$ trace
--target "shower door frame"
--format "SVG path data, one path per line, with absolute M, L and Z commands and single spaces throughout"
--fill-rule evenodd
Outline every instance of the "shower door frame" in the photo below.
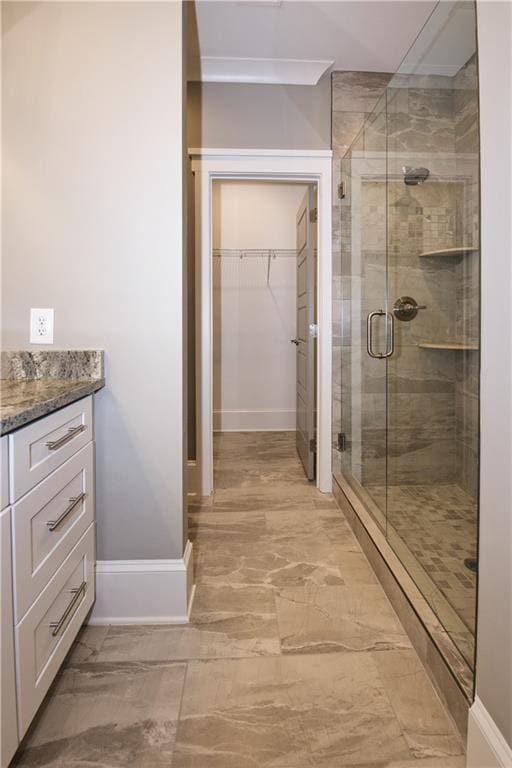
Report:
M 211 254 L 212 250 L 212 194 L 214 180 L 245 180 L 313 183 L 317 185 L 318 228 L 317 319 L 318 326 L 317 401 L 317 468 L 316 485 L 321 492 L 330 493 L 332 489 L 331 455 L 332 329 L 332 150 L 252 150 L 230 149 L 189 149 L 195 181 L 196 335 L 196 470 L 200 496 L 210 496 L 213 490 L 213 333 L 212 292 L 213 288 Z

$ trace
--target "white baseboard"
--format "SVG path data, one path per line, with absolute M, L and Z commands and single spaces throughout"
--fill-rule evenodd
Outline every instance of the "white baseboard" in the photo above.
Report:
M 214 431 L 291 431 L 296 429 L 296 413 L 295 409 L 283 410 L 214 410 L 213 415 L 213 427 Z
M 499 729 L 477 695 L 469 713 L 467 756 L 467 768 L 510 768 L 512 764 L 512 749 L 505 740 Z
M 194 594 L 192 552 L 192 543 L 188 541 L 182 559 L 170 560 L 98 561 L 96 565 L 96 600 L 89 621 L 91 625 L 184 624 L 188 622 Z

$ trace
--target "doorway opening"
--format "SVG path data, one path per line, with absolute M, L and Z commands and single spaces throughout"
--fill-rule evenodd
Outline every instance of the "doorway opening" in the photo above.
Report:
M 222 150 L 190 150 L 194 177 L 195 305 L 195 378 L 196 384 L 194 477 L 197 496 L 209 497 L 214 491 L 214 430 L 221 428 L 226 432 L 240 430 L 243 423 L 249 432 L 262 423 L 264 433 L 286 431 L 294 437 L 297 430 L 303 434 L 297 440 L 307 475 L 321 492 L 328 493 L 332 490 L 331 458 L 332 282 L 331 198 L 332 172 L 330 151 Z M 266 350 L 263 333 L 248 341 L 233 318 L 233 305 L 225 304 L 223 324 L 238 336 L 227 345 L 223 339 L 218 354 L 232 355 L 237 363 L 243 360 L 236 375 L 229 376 L 229 366 L 214 370 L 215 300 L 215 271 L 235 270 L 241 286 L 245 286 L 238 298 L 238 306 L 250 296 L 251 279 L 261 281 L 261 291 L 273 304 L 256 312 L 256 329 L 268 326 L 269 316 L 275 319 L 280 307 L 275 295 L 285 267 L 295 270 L 295 305 L 289 303 L 291 283 L 287 284 L 289 306 L 295 307 L 284 338 L 287 355 L 295 369 L 285 397 L 264 403 L 262 399 L 248 400 L 250 392 L 261 395 L 263 373 L 269 379 L 276 375 L 282 389 L 284 376 L 283 363 L 279 356 L 261 357 L 261 350 Z M 232 182 L 231 195 L 241 206 L 241 197 L 233 192 L 236 183 L 247 182 L 247 189 L 295 189 L 295 203 L 288 236 L 292 240 L 280 241 L 271 239 L 285 225 L 277 207 L 266 194 L 243 216 L 235 211 L 233 219 L 240 228 L 244 219 L 254 226 L 257 212 L 268 207 L 267 222 L 263 216 L 263 231 L 269 234 L 266 240 L 214 241 L 217 214 L 213 199 L 219 182 Z M 305 201 L 301 226 L 306 239 L 301 245 L 305 259 L 300 279 L 309 292 L 299 319 L 303 327 L 297 327 L 297 245 L 300 219 L 297 215 L 306 190 L 310 190 Z M 299 410 L 297 406 L 297 369 L 303 386 Z M 222 248 L 235 253 L 222 255 Z M 316 244 L 311 240 L 316 228 Z M 241 392 L 246 400 L 240 405 Z M 312 274 L 306 281 L 308 268 Z
M 304 182 L 219 179 L 212 183 L 212 261 L 213 401 L 214 463 L 221 443 L 242 447 L 247 443 L 257 453 L 278 445 L 295 446 L 307 480 L 316 480 L 316 426 L 317 252 L 317 184 Z

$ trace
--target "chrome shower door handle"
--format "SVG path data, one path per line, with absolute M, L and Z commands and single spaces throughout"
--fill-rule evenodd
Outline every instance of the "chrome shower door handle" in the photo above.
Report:
M 392 314 L 381 309 L 370 312 L 367 317 L 367 351 L 369 356 L 376 359 L 384 359 L 392 356 L 394 352 L 394 319 Z M 373 352 L 373 321 L 375 317 L 381 317 L 386 316 L 386 353 Z
M 383 310 L 377 310 L 369 313 L 367 317 L 367 351 L 369 356 L 376 359 L 380 359 L 384 356 L 380 353 L 373 352 L 373 322 L 374 318 L 382 316 L 386 314 Z
M 394 316 L 392 312 L 386 312 L 387 325 L 386 342 L 387 347 L 386 352 L 382 357 L 386 358 L 390 357 L 394 354 L 395 348 L 395 335 L 394 320 Z

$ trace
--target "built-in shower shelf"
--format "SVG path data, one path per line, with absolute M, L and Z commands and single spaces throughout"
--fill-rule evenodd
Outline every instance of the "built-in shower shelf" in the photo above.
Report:
M 461 256 L 464 256 L 475 252 L 479 249 L 472 247 L 453 247 L 451 248 L 447 248 L 421 253 L 419 257 L 423 258 L 453 257 Z
M 438 350 L 473 351 L 477 351 L 479 348 L 479 346 L 475 344 L 470 344 L 451 342 L 423 342 L 418 344 L 418 347 L 424 349 Z

